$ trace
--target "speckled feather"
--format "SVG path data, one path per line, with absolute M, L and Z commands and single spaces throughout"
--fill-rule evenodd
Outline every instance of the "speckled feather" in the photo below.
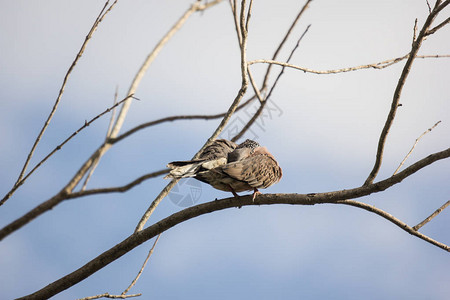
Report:
M 280 180 L 282 176 L 282 171 L 275 159 L 267 150 L 265 147 L 258 147 L 246 157 L 236 161 L 222 165 L 207 171 L 198 173 L 195 178 L 211 185 L 215 188 L 221 190 L 238 192 L 257 189 L 260 188 L 264 189 L 272 185 Z

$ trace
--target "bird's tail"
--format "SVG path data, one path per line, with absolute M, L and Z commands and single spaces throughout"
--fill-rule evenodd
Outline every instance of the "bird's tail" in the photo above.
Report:
M 202 166 L 204 160 L 195 160 L 193 161 L 175 161 L 168 164 L 167 163 L 167 167 L 171 169 L 168 175 L 165 176 L 164 179 L 172 179 L 176 178 L 193 177 L 197 173 Z
M 163 178 L 165 179 L 172 179 L 177 178 L 192 177 L 196 176 L 200 172 L 210 170 L 219 166 L 227 163 L 227 159 L 224 157 L 219 159 L 211 160 L 201 160 L 181 161 L 177 161 L 169 163 L 167 167 L 171 169 L 168 175 Z

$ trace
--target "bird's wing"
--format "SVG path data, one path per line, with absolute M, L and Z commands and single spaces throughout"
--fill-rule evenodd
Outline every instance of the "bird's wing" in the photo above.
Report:
M 202 152 L 199 157 L 199 160 L 203 160 L 207 161 L 210 160 L 214 160 L 222 158 L 227 158 L 228 153 L 232 152 L 237 146 L 234 142 L 223 139 L 219 139 L 214 141 L 211 145 L 207 146 Z
M 229 176 L 237 180 L 245 182 L 254 188 L 266 188 L 279 181 L 282 176 L 282 171 L 278 164 L 274 159 L 274 158 L 266 154 L 260 154 L 251 156 L 242 160 L 226 164 L 220 167 L 221 170 Z

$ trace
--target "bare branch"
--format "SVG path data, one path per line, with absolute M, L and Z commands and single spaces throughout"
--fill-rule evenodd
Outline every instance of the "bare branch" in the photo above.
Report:
M 421 134 L 416 140 L 414 144 L 408 153 L 402 161 L 396 170 L 395 169 L 394 175 L 398 172 L 403 165 L 411 154 L 422 137 L 429 132 L 430 132 L 442 121 L 439 121 L 436 123 L 430 128 Z
M 334 204 L 341 204 L 353 206 L 363 209 L 376 214 L 393 223 L 399 227 L 403 230 L 427 242 L 445 250 L 450 252 L 450 247 L 431 238 L 423 234 L 418 232 L 413 228 L 409 226 L 405 223 L 396 218 L 392 215 L 374 206 L 363 203 L 358 201 L 350 200 L 345 200 L 341 201 L 338 201 Z
M 63 142 L 58 145 L 33 168 L 29 173 L 18 182 L 14 186 L 3 198 L 0 202 L 0 206 L 4 204 L 21 185 L 46 161 L 55 153 L 58 151 L 68 142 L 80 132 L 105 114 L 109 112 L 114 108 L 126 101 L 130 98 L 134 98 L 133 95 L 130 95 L 125 98 L 104 111 L 93 118 L 89 121 L 85 121 L 83 125 L 79 129 L 74 132 L 67 138 Z
M 260 106 L 258 109 L 252 117 L 245 125 L 239 133 L 230 140 L 235 141 L 236 141 L 243 136 L 248 129 L 253 125 L 256 120 L 261 114 L 266 104 L 278 82 L 282 75 L 283 75 L 285 67 L 283 66 L 282 70 L 281 70 L 271 88 L 269 92 L 262 102 L 261 101 Z M 295 46 L 291 52 L 287 60 L 287 64 L 290 61 L 293 55 L 297 49 L 299 45 L 300 42 L 303 38 L 307 32 L 311 25 L 308 25 L 304 32 L 303 33 L 298 40 Z
M 427 31 L 426 35 L 431 35 L 433 34 L 440 29 L 446 25 L 450 23 L 450 17 L 448 18 L 438 25 L 431 29 Z
M 130 289 L 135 285 L 137 281 L 140 277 L 149 259 L 152 254 L 161 235 L 162 234 L 159 234 L 156 239 L 147 256 L 142 266 L 134 280 L 132 282 L 127 289 L 122 292 L 122 296 L 123 295 L 127 294 Z
M 376 69 L 383 69 L 399 62 L 409 57 L 409 53 L 403 56 L 371 64 L 357 66 L 353 67 L 349 67 L 340 69 L 324 70 L 316 70 L 286 63 L 272 60 L 268 60 L 262 59 L 249 61 L 248 64 L 250 65 L 259 63 L 274 64 L 282 66 L 300 70 L 306 73 L 321 74 L 332 74 L 341 73 L 371 68 Z M 416 58 L 449 58 L 450 55 L 424 55 L 422 56 L 416 56 Z
M 78 61 L 82 56 L 90 39 L 106 15 L 110 12 L 117 2 L 117 0 L 105 11 L 105 10 L 109 3 L 109 0 L 107 0 L 104 6 L 100 12 L 86 37 L 80 49 L 71 65 L 68 70 L 63 80 L 63 82 L 56 100 L 52 109 L 49 115 L 36 139 L 29 153 L 22 169 L 13 189 L 8 193 L 6 198 L 3 198 L 0 204 L 1 205 L 10 198 L 15 191 L 23 182 L 23 177 L 34 153 L 44 133 L 48 127 L 55 113 L 63 94 L 68 80 Z
M 53 208 L 64 200 L 77 198 L 96 194 L 107 193 L 120 192 L 124 192 L 141 183 L 147 179 L 162 175 L 168 172 L 165 168 L 164 170 L 157 171 L 140 177 L 136 179 L 130 183 L 124 186 L 120 187 L 104 188 L 87 190 L 78 192 L 69 193 L 65 193 L 64 190 L 59 193 L 48 200 L 42 203 L 31 210 L 21 217 L 10 223 L 0 230 L 0 241 L 9 235 L 27 224 L 39 216 Z
M 450 205 L 450 200 L 449 200 L 429 216 L 421 222 L 412 228 L 412 229 L 416 231 L 420 229 L 422 227 L 429 222 L 440 213 L 447 207 Z
M 426 33 L 439 12 L 438 8 L 435 8 L 429 15 L 426 20 L 417 38 L 413 44 L 408 58 L 403 69 L 394 93 L 390 111 L 379 139 L 376 155 L 376 159 L 373 167 L 364 184 L 364 185 L 368 185 L 374 180 L 378 173 L 380 169 L 383 157 L 384 149 L 388 134 L 393 123 L 399 103 L 400 98 L 403 87 L 410 72 L 412 64 L 420 48 L 422 43 L 426 36 Z M 446 6 L 450 0 L 448 0 Z
M 387 179 L 356 188 L 324 193 L 308 194 L 262 194 L 253 200 L 252 195 L 243 196 L 238 198 L 233 197 L 212 201 L 187 208 L 172 215 L 146 228 L 134 233 L 124 240 L 115 246 L 101 254 L 77 270 L 63 277 L 32 294 L 19 299 L 43 299 L 51 297 L 87 278 L 110 263 L 114 261 L 146 241 L 175 226 L 190 219 L 213 212 L 229 208 L 256 205 L 270 205 L 279 204 L 302 205 L 311 205 L 329 203 L 333 203 L 344 200 L 358 198 L 386 190 L 396 184 L 423 168 L 437 161 L 450 157 L 450 147 L 448 149 L 432 154 L 421 160 L 395 175 Z M 424 239 L 424 240 L 450 252 L 450 247 L 430 239 Z M 414 233 L 414 235 L 423 239 L 424 235 Z
M 220 3 L 221 2 L 223 1 L 221 0 L 215 0 L 210 2 L 206 1 L 205 2 L 205 3 L 199 5 L 197 11 L 203 11 L 215 5 Z
M 236 0 L 231 0 L 229 1 L 233 16 L 234 26 L 235 24 L 235 29 L 238 39 L 238 46 L 241 47 L 242 43 L 242 35 L 241 30 L 239 24 L 239 17 L 238 17 Z
M 248 28 L 250 17 L 251 19 L 251 14 L 253 2 L 253 0 L 250 0 L 248 11 L 247 15 L 246 20 L 245 28 L 248 33 Z
M 298 14 L 294 20 L 291 25 L 272 57 L 272 60 L 275 60 L 286 42 L 291 33 L 295 27 L 297 23 L 303 14 L 309 6 L 309 4 L 313 1 L 311 0 L 307 0 Z M 269 76 L 272 65 L 269 65 L 268 67 L 263 81 L 261 91 L 262 89 L 263 91 L 266 86 Z
M 98 165 L 100 161 L 100 160 L 99 156 L 93 163 L 89 170 L 89 171 L 80 190 L 83 191 L 85 190 L 89 181 Z M 115 106 L 112 112 L 105 139 L 106 141 L 109 139 L 112 129 L 112 127 L 114 123 L 116 111 L 116 110 Z M 113 103 L 116 104 L 117 103 L 118 95 L 118 86 L 116 86 L 115 94 Z
M 298 48 L 300 43 L 308 31 L 311 26 L 311 25 L 312 24 L 308 25 L 298 40 L 295 46 L 292 50 L 286 62 L 287 63 L 289 63 L 295 52 Z M 284 65 L 274 82 L 267 96 L 266 97 L 265 101 L 267 101 L 270 97 L 279 80 L 284 73 L 285 67 Z
M 447 0 L 441 4 L 442 1 L 441 0 L 437 0 L 435 4 L 435 6 L 432 12 L 432 13 L 436 13 L 437 14 L 447 6 L 450 4 L 450 0 Z
M 261 96 L 261 92 L 257 86 L 252 74 L 252 73 L 249 67 L 248 70 L 248 74 L 250 81 L 250 82 L 252 86 L 256 96 L 260 103 L 261 104 L 262 104 L 264 100 L 262 94 Z
M 101 294 L 78 299 L 76 300 L 90 300 L 103 298 L 118 299 L 124 299 L 128 298 L 137 297 L 141 296 L 143 294 L 139 294 L 121 295 L 112 295 L 108 293 L 103 293 L 105 294 Z
M 417 24 L 418 20 L 416 17 L 413 29 L 413 36 L 412 43 L 411 47 L 415 46 L 414 45 L 415 40 L 416 42 L 417 30 Z
M 121 192 L 122 193 L 127 191 L 139 184 L 140 184 L 146 180 L 160 176 L 168 173 L 168 169 L 164 169 L 162 170 L 156 171 L 142 176 L 123 186 L 117 187 L 92 189 L 79 191 L 80 192 L 74 192 L 67 195 L 65 199 L 73 199 L 92 195 L 97 194 L 101 194 Z
M 115 118 L 116 108 L 115 106 L 111 115 L 110 122 L 111 123 L 109 123 L 106 135 L 106 139 L 109 139 L 111 133 Z M 118 99 L 118 86 L 116 86 L 116 90 L 115 91 L 113 104 L 116 104 Z

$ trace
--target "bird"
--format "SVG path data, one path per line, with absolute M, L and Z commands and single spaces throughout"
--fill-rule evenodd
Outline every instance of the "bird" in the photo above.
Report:
M 231 192 L 235 197 L 239 197 L 238 192 L 249 191 L 253 191 L 252 200 L 254 201 L 257 195 L 261 194 L 258 189 L 264 189 L 280 181 L 282 177 L 282 170 L 272 154 L 268 151 L 266 147 L 262 147 L 258 142 L 248 139 L 239 144 L 223 139 L 217 139 L 200 153 L 198 159 L 187 161 L 178 161 L 170 162 L 167 166 L 170 170 L 169 174 L 163 178 L 168 179 L 177 179 L 191 177 L 208 184 L 216 189 L 224 191 Z

